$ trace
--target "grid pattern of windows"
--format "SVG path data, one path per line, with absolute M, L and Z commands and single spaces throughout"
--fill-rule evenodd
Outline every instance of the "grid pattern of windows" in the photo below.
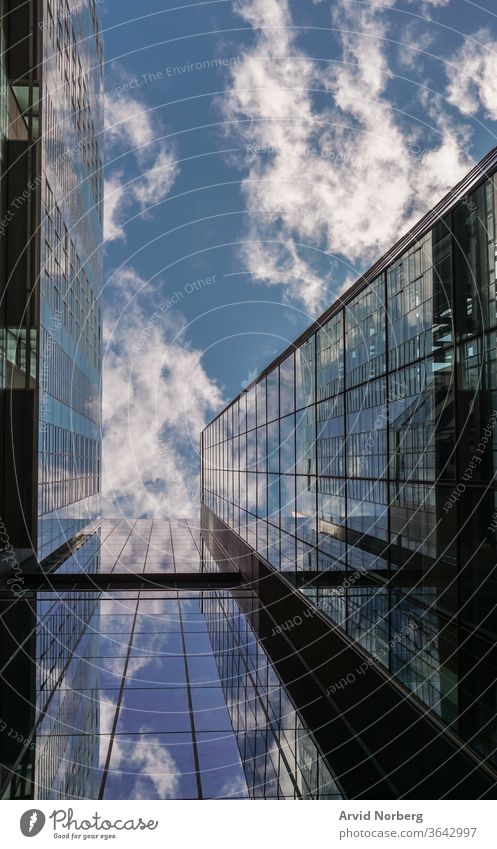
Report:
M 103 520 L 94 526 L 94 533 L 98 534 L 99 544 L 99 573 L 119 573 L 132 572 L 137 574 L 194 572 L 200 570 L 200 555 L 201 545 L 200 530 L 189 520 L 124 519 L 118 520 Z M 87 547 L 83 546 L 74 553 L 64 564 L 64 572 L 86 572 L 89 554 Z M 92 530 L 90 525 L 87 530 Z
M 487 752 L 496 751 L 495 724 L 490 722 L 492 698 L 488 668 L 482 663 L 476 672 L 477 651 L 495 644 L 497 621 L 491 598 L 497 539 L 497 407 L 495 186 L 493 177 L 469 194 L 358 293 L 309 333 L 308 338 L 240 395 L 204 431 L 202 437 L 202 501 L 269 564 L 303 588 L 346 631 L 454 729 Z M 399 633 L 399 620 L 408 608 L 417 621 L 415 636 Z M 460 634 L 479 633 L 461 649 L 454 637 L 455 621 Z M 320 578 L 320 590 L 312 589 L 313 576 Z M 333 572 L 329 593 L 322 583 Z M 479 711 L 468 707 L 478 701 Z
M 19 696 L 17 752 L 5 766 L 10 777 L 1 791 L 5 798 L 69 799 L 81 798 L 160 799 L 235 798 L 338 798 L 341 794 L 236 601 L 252 591 L 187 591 L 148 589 L 111 591 L 44 591 L 13 600 L 10 590 L 0 594 L 0 635 L 3 641 L 16 622 L 15 645 L 4 673 L 0 698 L 4 706 Z M 58 568 L 58 573 L 69 574 L 132 571 L 146 576 L 151 560 L 166 558 L 154 570 L 212 571 L 214 564 L 203 560 L 200 532 L 191 521 L 107 520 Z
M 205 593 L 203 604 L 209 632 L 220 672 L 228 708 L 238 741 L 251 798 L 280 799 L 342 799 L 342 793 L 311 736 L 308 732 L 281 682 L 262 645 L 239 606 L 235 598 L 215 593 Z
M 69 0 L 45 0 L 42 24 L 42 67 L 40 97 L 43 101 L 41 132 L 41 170 L 33 185 L 40 186 L 40 325 L 38 358 L 40 395 L 39 470 L 45 469 L 43 454 L 46 431 L 58 433 L 61 447 L 55 452 L 63 476 L 57 481 L 39 476 L 38 557 L 43 558 L 95 518 L 99 513 L 102 321 L 100 299 L 102 280 L 102 158 L 100 150 L 102 135 L 102 46 L 94 1 L 90 0 L 77 4 Z
M 38 683 L 34 701 L 36 711 L 28 755 L 34 742 L 34 785 L 31 789 L 32 797 L 42 799 L 110 798 L 117 799 L 147 798 L 151 799 L 248 798 L 244 775 L 198 593 L 122 592 L 109 593 L 59 593 L 55 602 L 53 594 L 40 594 L 32 624 L 36 627 Z M 19 779 L 11 782 L 8 793 L 14 796 Z
M 44 272 L 42 276 L 43 296 L 49 304 L 52 313 L 55 318 L 54 329 L 59 329 L 59 325 L 65 327 L 88 362 L 95 370 L 100 371 L 101 363 L 100 341 L 101 337 L 101 310 L 85 270 L 82 264 L 49 184 L 47 179 L 44 185 L 45 190 L 43 223 L 44 235 L 44 251 L 43 260 Z
M 100 387 L 89 379 L 79 367 L 75 365 L 67 353 L 53 339 L 43 327 L 40 335 L 42 348 L 45 352 L 45 357 L 41 365 L 39 376 L 39 385 L 42 396 L 46 393 L 90 420 L 96 424 L 100 424 Z M 18 344 L 16 350 L 20 350 Z M 43 407 L 43 397 L 41 403 Z
M 81 213 L 79 194 L 89 190 L 100 217 L 102 213 L 102 163 L 98 135 L 98 111 L 103 58 L 101 38 L 93 2 L 88 2 L 83 26 L 67 0 L 47 0 L 45 27 L 45 61 L 64 83 L 57 93 L 58 105 L 71 120 L 77 141 L 72 147 L 67 145 L 67 130 L 61 131 L 60 122 L 50 94 L 46 94 L 46 109 L 47 117 L 44 144 L 50 165 L 55 171 L 65 197 L 69 198 L 73 214 Z M 81 40 L 82 35 L 91 38 L 95 53 L 95 63 L 85 67 Z M 70 161 L 76 151 L 87 183 L 83 189 L 78 183 L 79 175 Z
M 60 509 L 67 505 L 98 493 L 100 488 L 101 446 L 99 442 L 52 425 L 48 425 L 44 431 L 41 455 L 42 459 L 42 466 L 40 470 L 40 485 L 39 489 L 41 502 L 39 511 L 41 515 Z

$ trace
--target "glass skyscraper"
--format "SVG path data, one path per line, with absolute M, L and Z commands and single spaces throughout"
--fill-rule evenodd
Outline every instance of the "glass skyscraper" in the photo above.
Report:
M 214 650 L 219 618 L 214 606 L 221 605 L 223 628 L 233 620 L 240 634 L 242 614 L 233 609 L 245 593 L 236 575 L 213 575 L 212 558 L 204 576 L 203 542 L 194 525 L 146 520 L 98 521 L 100 478 L 101 286 L 102 199 L 101 156 L 102 49 L 94 0 L 48 0 L 18 4 L 3 0 L 1 10 L 0 105 L 1 217 L 0 408 L 2 465 L 0 508 L 2 555 L 0 575 L 0 794 L 3 799 L 194 798 L 248 798 L 250 794 L 275 798 L 316 798 L 340 795 L 317 747 L 261 650 L 257 687 L 252 693 L 252 652 L 234 642 Z M 232 680 L 223 678 L 229 654 L 238 666 L 237 654 L 247 670 L 239 685 L 242 704 L 253 716 L 249 727 L 233 720 Z M 252 768 L 248 742 L 242 745 L 242 734 L 257 736 L 257 775 Z
M 200 519 L 100 518 L 102 206 L 102 46 L 94 0 L 0 0 L 0 406 L 0 797 L 6 799 L 305 799 L 494 798 L 497 794 L 497 669 L 495 603 L 497 411 L 495 263 L 496 149 L 207 427 L 201 437 L 202 482 Z
M 2 481 L 0 493 L 0 516 L 18 562 L 33 556 L 43 559 L 81 531 L 99 512 L 101 445 L 101 384 L 102 188 L 102 46 L 94 0 L 49 0 L 21 3 L 2 1 L 2 64 L 0 68 L 0 121 L 2 178 L 0 228 L 1 247 L 0 366 Z
M 345 705 L 373 668 L 384 692 L 402 692 L 419 716 L 429 707 L 428 721 L 457 746 L 469 745 L 477 768 L 497 768 L 496 674 L 497 424 L 496 186 L 497 150 L 493 150 L 475 169 L 218 415 L 202 434 L 202 494 L 204 526 L 219 533 L 237 563 L 249 562 L 311 604 L 310 611 L 320 611 L 351 652 L 352 666 L 338 663 L 321 678 L 330 700 Z M 364 694 L 364 708 L 375 721 L 385 706 L 380 695 Z

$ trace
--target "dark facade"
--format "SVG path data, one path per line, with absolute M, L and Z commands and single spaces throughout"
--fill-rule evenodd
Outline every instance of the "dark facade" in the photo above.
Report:
M 101 139 L 102 48 L 94 0 L 31 0 L 22 4 L 2 2 L 3 64 L 0 71 L 0 125 L 2 153 L 1 223 L 0 378 L 2 481 L 0 493 L 0 517 L 18 562 L 34 555 L 41 560 L 77 534 L 99 514 L 100 467 L 101 349 L 102 210 Z
M 278 575 L 336 624 L 346 644 L 360 653 L 348 668 L 337 664 L 322 683 L 332 700 L 344 687 L 357 692 L 357 666 L 368 663 L 380 671 L 385 682 L 400 689 L 455 741 L 465 741 L 474 753 L 475 763 L 497 766 L 495 569 L 497 561 L 497 335 L 495 227 L 497 150 L 492 151 L 453 191 L 245 390 L 202 433 L 202 496 L 204 525 L 223 536 L 225 550 L 243 558 L 252 550 L 261 568 Z M 376 716 L 383 704 L 373 695 L 364 708 Z

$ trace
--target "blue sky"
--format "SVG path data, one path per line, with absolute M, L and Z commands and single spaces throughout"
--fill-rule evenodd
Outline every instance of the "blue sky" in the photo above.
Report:
M 248 0 L 183 3 L 166 0 L 104 0 L 98 4 L 106 55 L 106 185 L 104 415 L 105 514 L 192 516 L 198 509 L 198 433 L 229 399 L 289 342 L 495 144 L 497 114 L 497 17 L 489 0 L 479 4 L 462 0 L 387 0 L 381 3 L 320 0 Z

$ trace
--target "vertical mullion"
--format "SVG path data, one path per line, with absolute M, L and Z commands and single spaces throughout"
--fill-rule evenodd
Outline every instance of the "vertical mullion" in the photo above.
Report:
M 174 541 L 172 532 L 171 521 L 172 520 L 168 519 L 169 531 L 171 543 L 171 549 L 173 564 L 173 570 L 175 574 L 177 571 L 176 566 L 176 562 L 174 550 Z
M 342 327 L 343 349 L 343 407 L 344 429 L 343 459 L 344 465 L 344 515 L 345 525 L 344 529 L 345 547 L 345 555 L 344 566 L 345 576 L 347 577 L 349 570 L 349 546 L 348 523 L 348 490 L 349 474 L 348 451 L 348 430 L 347 401 L 348 397 L 347 378 L 347 356 L 346 333 L 346 312 L 347 306 L 342 307 Z M 345 589 L 344 608 L 345 619 L 343 627 L 346 633 L 349 633 L 349 598 L 347 589 Z
M 123 545 L 119 554 L 116 558 L 114 562 L 111 571 L 112 574 L 115 570 L 116 564 L 121 554 L 123 553 L 124 549 L 128 542 L 134 530 L 137 523 L 137 520 L 135 519 L 128 535 Z
M 198 798 L 199 800 L 203 799 L 203 795 L 197 741 L 194 718 L 193 699 L 192 701 L 191 687 L 187 659 L 186 643 L 184 633 L 184 626 L 181 599 L 178 595 L 179 615 L 181 634 L 181 638 L 186 682 L 190 724 L 195 770 Z
M 390 398 L 391 372 L 389 355 L 390 351 L 389 342 L 389 327 L 388 268 L 384 273 L 384 302 L 385 324 L 385 361 L 386 365 L 385 408 L 387 412 L 386 421 L 386 470 L 385 483 L 387 491 L 387 542 L 386 547 L 388 583 L 387 587 L 388 645 L 392 644 L 393 629 L 392 614 L 392 589 L 391 574 L 392 576 L 390 543 L 391 537 L 391 497 L 390 474 L 391 463 L 390 448 L 391 402 Z M 388 656 L 388 669 L 392 674 L 392 654 L 390 649 Z
M 140 596 L 141 595 L 137 594 L 135 605 L 135 611 L 129 637 L 125 662 L 119 690 L 109 742 L 98 798 L 99 800 L 103 799 L 113 747 L 116 731 L 123 695 L 124 687 L 127 676 L 127 671 L 129 663 L 131 647 L 133 641 Z

